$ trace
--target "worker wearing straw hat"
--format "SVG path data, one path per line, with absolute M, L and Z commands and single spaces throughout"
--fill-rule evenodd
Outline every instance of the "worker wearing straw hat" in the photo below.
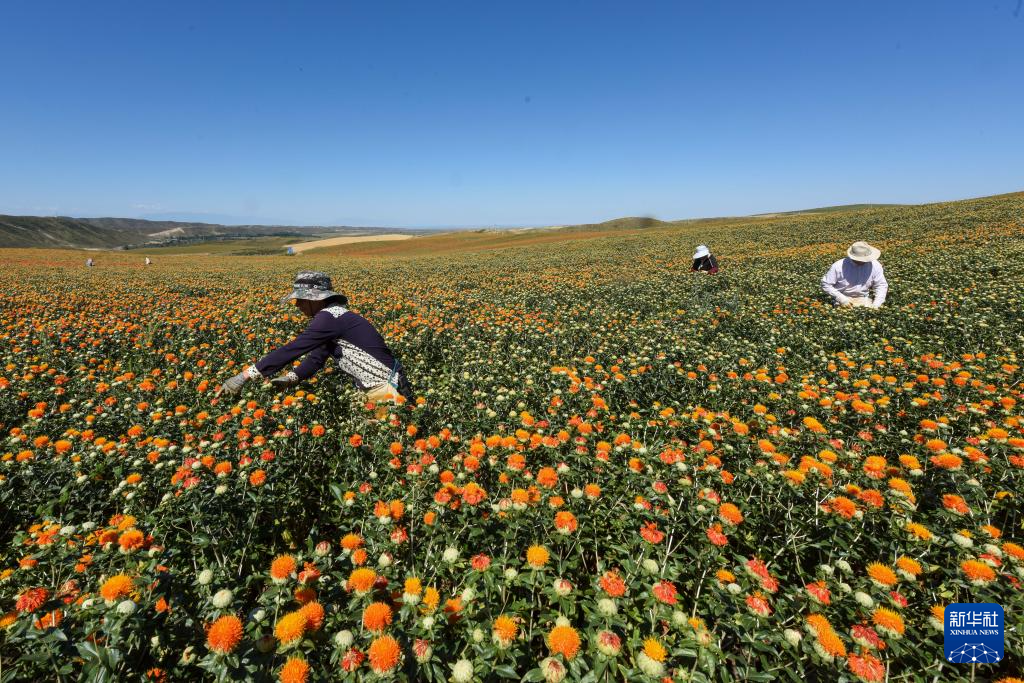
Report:
M 411 389 L 401 365 L 377 330 L 363 317 L 347 309 L 348 297 L 333 290 L 330 277 L 322 272 L 303 271 L 296 276 L 292 291 L 283 298 L 282 303 L 292 299 L 298 309 L 311 320 L 307 328 L 292 341 L 268 354 L 225 382 L 218 393 L 238 394 L 248 380 L 273 376 L 299 357 L 306 356 L 297 368 L 271 380 L 275 387 L 285 389 L 313 376 L 323 367 L 328 358 L 333 358 L 342 370 L 351 376 L 356 386 L 366 394 L 366 398 L 379 403 L 398 400 L 399 395 L 408 398 Z
M 837 305 L 845 307 L 865 307 L 878 308 L 882 306 L 887 296 L 888 286 L 881 263 L 878 260 L 881 251 L 865 242 L 859 241 L 852 244 L 847 251 L 846 258 L 836 261 L 821 279 L 821 285 L 824 292 L 831 296 Z

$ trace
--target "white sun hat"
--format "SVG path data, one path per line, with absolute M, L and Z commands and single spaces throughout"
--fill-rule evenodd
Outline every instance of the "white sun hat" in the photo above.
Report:
M 847 251 L 847 256 L 852 260 L 863 263 L 868 263 L 877 260 L 881 254 L 880 250 L 863 241 L 859 241 L 852 244 Z
M 698 246 L 693 256 L 693 259 L 698 259 L 710 255 L 710 252 L 707 246 L 702 244 Z

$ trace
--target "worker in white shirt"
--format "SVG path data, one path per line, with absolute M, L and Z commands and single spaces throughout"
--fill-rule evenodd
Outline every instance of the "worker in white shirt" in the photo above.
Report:
M 837 305 L 845 307 L 859 306 L 880 308 L 886 299 L 888 288 L 882 265 L 877 260 L 880 255 L 880 250 L 860 240 L 851 245 L 845 258 L 835 262 L 821 279 L 822 290 L 832 297 Z M 870 295 L 873 290 L 873 301 Z

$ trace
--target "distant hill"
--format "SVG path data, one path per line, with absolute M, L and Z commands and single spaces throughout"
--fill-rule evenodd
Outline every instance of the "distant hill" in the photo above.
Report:
M 130 241 L 129 236 L 110 228 L 96 226 L 77 219 L 61 217 L 8 216 L 0 216 L 0 247 L 61 247 L 110 248 L 122 245 Z
M 12 216 L 0 215 L 0 247 L 84 248 L 89 249 L 119 249 L 164 246 L 188 246 L 211 241 L 275 237 L 300 238 L 296 241 L 345 235 L 424 234 L 425 230 L 381 227 L 251 225 L 224 225 L 213 223 L 125 218 L 91 218 Z M 777 217 L 864 211 L 910 206 L 899 204 L 849 204 L 792 211 L 758 214 L 750 216 L 716 217 L 665 221 L 652 217 L 636 216 L 613 219 L 605 222 L 551 227 L 562 233 L 582 233 L 639 230 L 699 224 L 717 224 L 742 220 L 770 220 Z M 513 229 L 508 234 L 530 234 L 530 239 L 540 239 L 539 234 L 546 231 L 535 229 Z M 1023 193 L 1011 193 L 979 199 L 994 199 L 1017 196 Z M 501 229 L 474 231 L 482 233 L 507 232 Z
M 755 216 L 776 216 L 795 215 L 811 213 L 830 213 L 849 212 L 873 209 L 898 207 L 907 205 L 899 204 L 858 204 L 840 205 L 782 212 L 775 212 L 764 214 L 755 214 Z
M 668 226 L 672 223 L 651 217 L 624 217 L 593 224 L 583 224 L 568 226 L 564 229 L 585 231 L 598 230 L 620 230 L 643 229 Z
M 206 223 L 167 221 L 152 221 L 128 218 L 91 218 L 12 216 L 0 215 L 0 247 L 82 248 L 89 249 L 120 249 L 136 247 L 189 243 L 213 240 L 276 236 L 310 239 L 318 236 L 346 234 L 373 234 L 397 231 L 389 228 L 368 228 L 345 226 L 278 226 L 256 225 L 229 226 Z

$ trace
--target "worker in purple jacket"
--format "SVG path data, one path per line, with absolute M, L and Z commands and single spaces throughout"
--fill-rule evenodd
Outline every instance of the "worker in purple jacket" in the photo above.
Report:
M 400 395 L 409 398 L 410 388 L 401 365 L 371 323 L 361 316 L 347 309 L 347 296 L 333 291 L 330 277 L 322 272 L 303 271 L 296 276 L 292 290 L 282 301 L 294 300 L 295 304 L 311 321 L 305 330 L 289 343 L 271 352 L 225 382 L 218 393 L 238 394 L 248 380 L 271 377 L 300 357 L 305 356 L 299 366 L 270 381 L 278 389 L 286 389 L 316 374 L 332 356 L 340 368 L 351 376 L 356 386 L 366 394 L 367 399 L 378 402 L 393 401 Z

